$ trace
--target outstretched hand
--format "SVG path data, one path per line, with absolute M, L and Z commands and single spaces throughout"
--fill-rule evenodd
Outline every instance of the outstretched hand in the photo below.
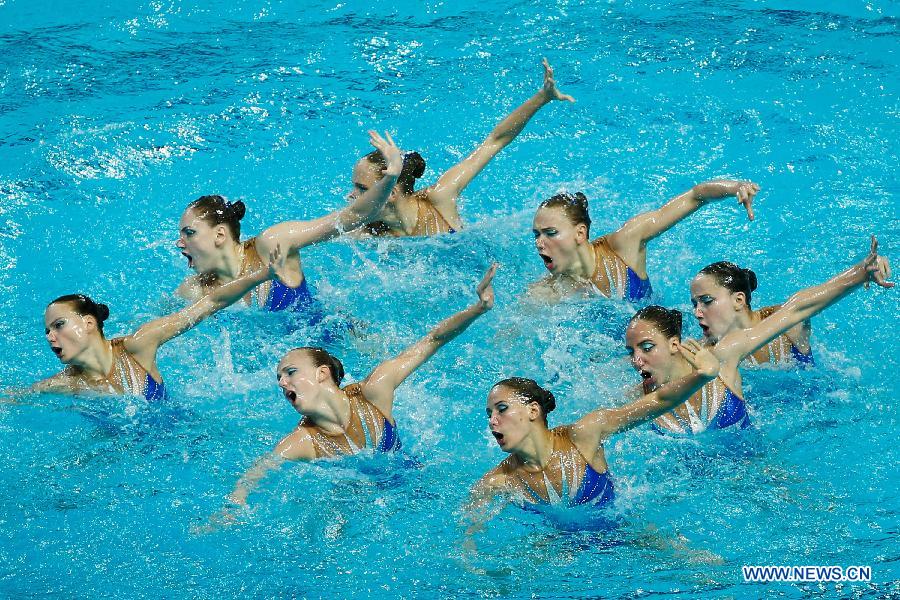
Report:
M 738 203 L 744 206 L 747 212 L 749 220 L 754 220 L 753 201 L 756 194 L 760 191 L 760 187 L 758 184 L 751 182 L 737 182 L 738 184 L 737 189 L 735 193 Z
M 541 61 L 544 68 L 544 75 L 543 90 L 549 99 L 562 101 L 575 102 L 575 100 L 572 96 L 562 93 L 557 89 L 552 68 L 546 58 Z
M 385 137 L 383 138 L 374 130 L 369 130 L 370 142 L 382 155 L 385 159 L 387 165 L 384 171 L 384 175 L 399 176 L 402 170 L 403 164 L 403 154 L 388 132 L 385 132 Z
M 280 244 L 276 244 L 269 254 L 268 259 L 268 278 L 272 280 L 276 278 L 286 286 L 292 288 L 298 287 L 303 281 L 299 271 L 293 271 L 287 267 L 287 253 L 282 252 Z
M 872 234 L 871 239 L 870 254 L 862 261 L 867 272 L 867 279 L 865 283 L 866 290 L 869 286 L 869 283 L 873 281 L 878 285 L 882 287 L 889 288 L 894 287 L 895 283 L 888 281 L 891 275 L 890 265 L 888 259 L 877 254 L 878 244 L 876 237 Z
M 720 361 L 712 352 L 694 340 L 688 340 L 683 343 L 680 343 L 678 349 L 681 354 L 698 373 L 704 376 L 712 378 L 718 375 L 720 367 Z
M 499 265 L 498 263 L 493 263 L 486 272 L 483 278 L 476 288 L 476 292 L 479 298 L 479 307 L 484 310 L 489 310 L 493 308 L 495 299 L 492 281 L 495 273 Z

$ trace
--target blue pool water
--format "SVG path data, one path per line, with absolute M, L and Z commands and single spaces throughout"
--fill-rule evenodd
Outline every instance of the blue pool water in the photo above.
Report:
M 0 407 L 0 597 L 452 596 L 521 597 L 887 597 L 900 593 L 897 374 L 898 292 L 859 291 L 813 321 L 817 370 L 798 373 L 763 370 L 744 375 L 755 428 L 736 438 L 662 439 L 643 427 L 610 441 L 606 453 L 617 488 L 615 531 L 570 531 L 510 509 L 477 538 L 476 573 L 464 567 L 459 509 L 474 481 L 504 456 L 485 430 L 484 403 L 490 384 L 513 373 L 549 382 L 561 403 L 551 422 L 566 424 L 597 405 L 614 406 L 636 379 L 625 360 L 621 335 L 628 308 L 573 302 L 546 309 L 519 302 L 525 285 L 543 274 L 528 231 L 536 203 L 559 190 L 583 190 L 591 200 L 596 235 L 702 180 L 727 176 L 753 179 L 763 186 L 752 225 L 731 202 L 710 207 L 651 244 L 649 266 L 654 288 L 665 304 L 688 308 L 687 280 L 705 263 L 728 258 L 755 269 L 761 282 L 754 299 L 760 306 L 781 301 L 798 287 L 817 283 L 865 255 L 870 231 L 900 266 L 898 215 L 898 4 L 890 2 L 602 2 L 541 1 L 385 3 L 236 1 L 226 8 L 179 0 L 70 4 L 0 1 L 0 305 L 3 311 L 0 387 L 26 384 L 59 368 L 43 337 L 42 312 L 48 300 L 73 291 L 88 293 L 114 309 L 106 331 L 123 334 L 173 306 L 168 296 L 188 270 L 174 246 L 178 217 L 189 200 L 214 192 L 247 202 L 246 236 L 282 219 L 311 218 L 342 206 L 354 160 L 367 150 L 365 129 L 391 130 L 405 148 L 419 150 L 429 163 L 426 184 L 473 148 L 507 112 L 538 89 L 542 55 L 554 64 L 560 88 L 579 102 L 549 105 L 466 191 L 460 209 L 469 227 L 458 235 L 422 240 L 332 243 L 303 252 L 304 268 L 327 308 L 365 322 L 362 339 L 345 339 L 333 347 L 354 380 L 468 301 L 484 267 L 498 259 L 498 306 L 400 388 L 395 412 L 407 454 L 392 464 L 371 458 L 289 466 L 267 481 L 237 525 L 203 536 L 191 532 L 219 508 L 239 475 L 298 421 L 275 386 L 274 367 L 282 352 L 317 335 L 284 316 L 232 309 L 165 347 L 159 357 L 172 402 L 151 408 L 134 399 L 43 398 L 38 406 Z M 872 583 L 745 584 L 740 566 L 767 565 L 871 565 Z

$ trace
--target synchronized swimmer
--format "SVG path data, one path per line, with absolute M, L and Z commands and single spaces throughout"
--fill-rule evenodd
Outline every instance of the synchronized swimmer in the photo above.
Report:
M 548 415 L 557 406 L 554 395 L 534 380 L 510 376 L 493 385 L 487 396 L 488 426 L 500 449 L 510 455 L 474 485 L 469 508 L 471 534 L 509 502 L 530 509 L 610 504 L 615 493 L 602 443 L 610 437 L 647 422 L 659 433 L 693 435 L 709 430 L 739 430 L 751 426 L 742 387 L 741 366 L 768 363 L 811 367 L 810 318 L 863 285 L 892 287 L 890 266 L 872 235 L 869 253 L 862 261 L 821 284 L 798 291 L 782 304 L 753 310 L 750 302 L 757 283 L 756 274 L 724 260 L 707 265 L 690 281 L 690 297 L 703 339 L 682 341 L 682 313 L 655 304 L 643 307 L 628 321 L 624 344 L 642 381 L 619 408 L 597 408 L 571 424 L 549 428 Z M 239 302 L 268 311 L 294 310 L 306 314 L 311 323 L 323 316 L 299 263 L 301 249 L 348 233 L 394 237 L 427 236 L 457 232 L 464 226 L 456 203 L 465 188 L 501 150 L 513 141 L 542 107 L 554 101 L 575 101 L 557 89 L 553 71 L 545 58 L 543 87 L 506 117 L 472 153 L 425 188 L 414 187 L 426 166 L 417 152 L 402 153 L 390 136 L 369 132 L 374 151 L 360 159 L 353 168 L 353 187 L 347 207 L 313 220 L 277 223 L 251 239 L 241 240 L 240 222 L 246 209 L 243 203 L 208 194 L 191 203 L 180 217 L 178 247 L 194 271 L 176 290 L 193 304 L 142 325 L 133 334 L 107 339 L 103 330 L 110 309 L 79 293 L 63 296 L 49 303 L 44 316 L 46 339 L 65 369 L 22 390 L 8 391 L 14 398 L 36 393 L 136 395 L 155 402 L 167 395 L 156 359 L 159 347 L 224 307 Z M 283 396 L 302 417 L 297 426 L 240 477 L 228 499 L 241 507 L 262 479 L 285 461 L 307 461 L 369 452 L 388 453 L 401 450 L 400 431 L 394 417 L 395 391 L 415 370 L 494 306 L 494 264 L 476 287 L 477 302 L 445 319 L 401 353 L 378 364 L 365 379 L 342 387 L 344 367 L 331 353 L 315 345 L 297 348 L 282 356 L 275 373 Z M 647 244 L 709 203 L 733 196 L 754 219 L 753 201 L 761 187 L 750 181 L 718 180 L 700 183 L 654 210 L 633 216 L 617 230 L 591 240 L 587 197 L 582 192 L 557 194 L 539 204 L 532 225 L 535 248 L 550 274 L 529 287 L 530 296 L 553 303 L 576 294 L 646 304 L 653 292 L 647 268 Z M 232 522 L 228 508 L 212 522 Z
M 365 229 L 366 233 L 377 236 L 407 237 L 412 236 L 429 236 L 460 231 L 464 227 L 456 204 L 462 192 L 496 155 L 516 138 L 535 114 L 544 106 L 553 101 L 575 102 L 571 96 L 561 93 L 556 87 L 552 68 L 544 58 L 544 81 L 541 89 L 499 123 L 484 141 L 465 159 L 441 175 L 435 184 L 416 191 L 414 182 L 424 174 L 425 162 L 419 153 L 413 152 L 407 154 L 400 174 L 389 201 Z M 386 162 L 382 153 L 372 152 L 359 160 L 354 167 L 352 199 L 365 193 L 379 182 Z
M 557 194 L 541 203 L 534 217 L 532 230 L 536 249 L 550 275 L 531 286 L 530 294 L 537 298 L 554 301 L 578 292 L 637 302 L 650 298 L 652 290 L 646 267 L 647 243 L 695 212 L 711 200 L 734 197 L 746 208 L 750 221 L 754 218 L 752 202 L 759 189 L 757 183 L 723 180 L 702 183 L 673 198 L 657 210 L 636 215 L 614 232 L 590 240 L 590 219 L 587 197 L 582 192 Z

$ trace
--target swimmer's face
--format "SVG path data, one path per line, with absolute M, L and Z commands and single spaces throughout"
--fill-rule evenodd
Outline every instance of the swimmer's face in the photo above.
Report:
M 694 308 L 693 314 L 697 318 L 705 339 L 716 342 L 737 326 L 739 312 L 745 305 L 743 301 L 743 293 L 739 292 L 734 293 L 718 283 L 715 278 L 709 275 L 699 274 L 690 283 L 691 301 Z
M 577 250 L 579 245 L 587 241 L 587 227 L 583 224 L 574 225 L 567 216 L 561 207 L 545 207 L 538 209 L 533 221 L 533 232 L 536 250 L 544 262 L 546 268 L 553 274 L 561 274 L 570 272 L 577 260 Z
M 291 351 L 283 357 L 278 366 L 276 371 L 279 386 L 285 397 L 298 412 L 303 413 L 309 410 L 309 402 L 324 381 L 324 377 L 330 378 L 329 368 L 322 366 L 316 367 L 308 353 L 301 351 Z
M 674 337 L 667 338 L 652 322 L 640 319 L 635 319 L 627 326 L 625 337 L 625 343 L 633 368 L 638 371 L 644 381 L 651 389 L 668 382 L 670 369 L 673 364 L 674 356 L 678 354 L 678 339 Z
M 531 431 L 532 426 L 536 422 L 544 423 L 540 408 L 537 402 L 526 402 L 521 395 L 514 390 L 504 386 L 494 386 L 489 393 L 486 410 L 490 430 L 501 449 L 507 452 L 511 452 L 520 446 Z
M 383 170 L 379 165 L 375 164 L 364 158 L 357 161 L 353 169 L 352 180 L 353 188 L 347 197 L 349 201 L 353 201 L 363 194 L 376 184 L 382 177 Z M 379 214 L 384 211 L 387 206 L 393 204 L 396 197 L 397 190 L 396 185 L 394 190 L 391 194 L 386 205 Z M 379 220 L 377 215 L 374 220 Z
M 221 252 L 221 248 L 228 239 L 225 225 L 212 226 L 198 215 L 193 209 L 187 209 L 183 214 L 179 222 L 179 238 L 176 244 L 188 261 L 188 266 L 200 274 L 214 269 L 215 263 Z
M 96 331 L 96 321 L 92 315 L 83 316 L 74 311 L 70 303 L 53 303 L 46 308 L 44 318 L 46 339 L 51 349 L 57 356 L 61 362 L 67 364 L 79 355 L 88 345 L 90 332 Z

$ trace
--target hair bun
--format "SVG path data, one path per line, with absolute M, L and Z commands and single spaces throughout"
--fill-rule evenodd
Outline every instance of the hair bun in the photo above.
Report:
M 100 303 L 95 304 L 96 308 L 96 318 L 102 322 L 109 318 L 110 314 L 110 311 L 107 305 Z
M 757 287 L 758 283 L 756 274 L 752 270 L 748 269 L 742 269 L 747 279 L 749 290 L 754 291 Z
M 415 179 L 422 177 L 426 168 L 426 163 L 422 156 L 415 150 L 404 155 L 403 162 L 403 170 L 410 176 Z
M 238 200 L 238 201 L 231 203 L 226 204 L 226 211 L 230 219 L 232 219 L 236 221 L 240 221 L 244 216 L 246 212 L 246 206 L 242 201 Z
M 545 402 L 541 404 L 546 415 L 551 412 L 556 408 L 556 401 L 554 395 L 549 390 L 545 390 L 546 393 Z
M 679 333 L 683 330 L 683 314 L 680 310 L 672 308 L 674 309 L 669 309 L 669 314 L 675 324 L 677 329 Z
M 588 208 L 588 200 L 585 194 L 581 191 L 574 193 L 573 197 L 573 201 L 578 203 L 585 208 L 586 212 Z

